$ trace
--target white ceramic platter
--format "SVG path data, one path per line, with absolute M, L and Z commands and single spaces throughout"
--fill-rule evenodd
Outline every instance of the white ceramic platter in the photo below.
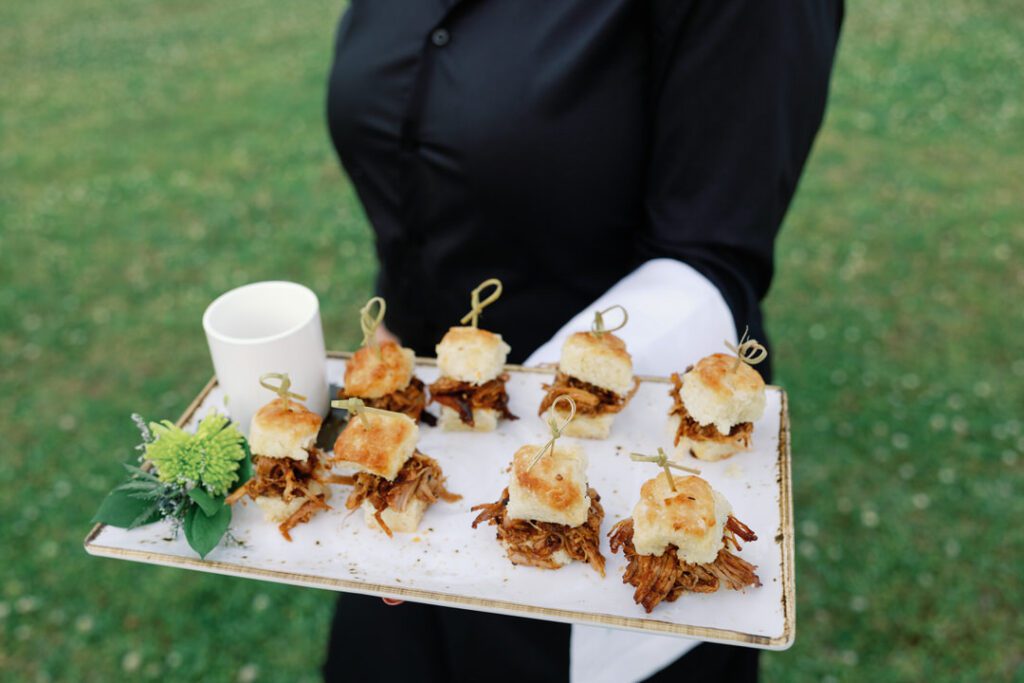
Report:
M 589 456 L 589 482 L 599 493 L 606 514 L 602 529 L 607 576 L 603 579 L 587 565 L 578 562 L 556 571 L 511 565 L 496 541 L 493 526 L 471 527 L 473 505 L 496 500 L 507 483 L 510 457 L 524 443 L 544 444 L 550 434 L 535 412 L 553 371 L 510 366 L 510 409 L 521 419 L 503 423 L 493 434 L 447 433 L 422 425 L 419 450 L 440 462 L 451 490 L 464 496 L 457 504 L 437 503 L 428 510 L 418 533 L 388 537 L 365 526 L 362 513 L 344 510 L 347 487 L 332 486 L 331 510 L 294 529 L 289 544 L 252 504 L 236 505 L 231 531 L 242 545 L 223 544 L 202 560 L 163 522 L 130 531 L 98 524 L 85 540 L 86 551 L 95 555 L 288 584 L 391 597 L 420 602 L 557 621 L 598 625 L 772 649 L 788 649 L 795 635 L 795 609 L 792 510 L 788 424 L 785 392 L 769 386 L 765 416 L 755 424 L 752 450 L 718 463 L 693 462 L 705 478 L 731 501 L 735 516 L 756 531 L 759 540 L 744 544 L 740 556 L 758 566 L 762 587 L 739 592 L 723 590 L 712 594 L 684 594 L 674 603 L 661 603 L 650 616 L 632 600 L 633 587 L 620 582 L 625 560 L 609 553 L 606 534 L 615 522 L 630 515 L 642 482 L 659 472 L 654 465 L 629 461 L 629 451 L 652 453 L 671 444 L 666 414 L 671 404 L 667 379 L 645 378 L 628 408 L 617 416 L 611 436 L 607 441 L 579 440 Z M 209 411 L 225 411 L 222 391 L 212 380 L 178 422 L 190 431 Z M 343 375 L 345 354 L 331 353 L 328 362 L 329 382 L 339 384 Z M 420 359 L 416 375 L 429 384 L 438 375 L 432 361 Z

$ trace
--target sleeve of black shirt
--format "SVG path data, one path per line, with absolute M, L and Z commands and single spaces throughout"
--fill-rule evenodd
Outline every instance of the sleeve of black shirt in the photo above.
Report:
M 693 265 L 719 288 L 732 311 L 739 333 L 749 324 L 752 334 L 764 338 L 759 307 L 772 278 L 774 241 L 824 113 L 828 84 L 843 14 L 842 2 L 823 0 L 709 0 L 705 1 L 655 0 L 651 3 L 652 97 L 653 113 L 650 163 L 646 194 L 646 223 L 639 237 L 638 258 L 671 257 Z

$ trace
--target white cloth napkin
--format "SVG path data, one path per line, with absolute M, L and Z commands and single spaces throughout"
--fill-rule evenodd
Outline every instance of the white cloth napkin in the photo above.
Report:
M 633 359 L 634 373 L 665 376 L 683 369 L 708 354 L 725 350 L 723 341 L 737 342 L 733 318 L 722 296 L 714 285 L 692 267 L 670 258 L 649 261 L 624 278 L 586 309 L 578 314 L 526 360 L 526 365 L 558 362 L 562 345 L 569 334 L 590 329 L 594 312 L 619 303 L 629 312 L 629 323 L 615 334 L 624 340 Z M 570 649 L 570 683 L 599 683 L 643 680 L 669 665 L 697 645 L 699 641 L 573 624 Z M 607 321 L 609 327 L 619 323 L 618 312 L 611 312 Z M 629 587 L 614 585 L 623 592 L 624 599 L 630 599 Z

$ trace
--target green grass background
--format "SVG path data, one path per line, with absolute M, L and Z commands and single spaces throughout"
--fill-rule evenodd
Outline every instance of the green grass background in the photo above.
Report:
M 137 438 L 129 413 L 175 418 L 212 372 L 199 321 L 206 303 L 229 287 L 269 277 L 303 281 L 321 296 L 328 346 L 347 349 L 357 341 L 356 308 L 367 296 L 375 266 L 367 223 L 330 150 L 323 121 L 324 82 L 340 2 L 59 0 L 13 0 L 0 4 L 0 485 L 0 679 L 11 680 L 315 681 L 332 608 L 333 594 L 90 558 L 80 548 L 90 517 Z M 1024 680 L 1022 477 L 1024 382 L 1024 186 L 1024 13 L 1015 1 L 851 3 L 835 76 L 829 114 L 778 246 L 779 272 L 767 305 L 779 380 L 791 392 L 798 543 L 798 638 L 792 650 L 762 658 L 766 681 L 895 681 Z

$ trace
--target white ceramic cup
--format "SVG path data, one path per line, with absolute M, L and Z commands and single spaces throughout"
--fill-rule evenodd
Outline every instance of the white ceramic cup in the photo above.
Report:
M 246 436 L 252 417 L 259 408 L 277 397 L 259 383 L 260 376 L 269 373 L 287 373 L 292 381 L 290 391 L 306 397 L 305 405 L 314 412 L 325 416 L 329 405 L 329 391 L 326 379 L 326 357 L 318 299 L 314 292 L 302 285 L 284 281 L 268 281 L 249 284 L 226 292 L 208 306 L 203 316 L 203 324 L 217 378 L 227 397 L 226 411 Z

